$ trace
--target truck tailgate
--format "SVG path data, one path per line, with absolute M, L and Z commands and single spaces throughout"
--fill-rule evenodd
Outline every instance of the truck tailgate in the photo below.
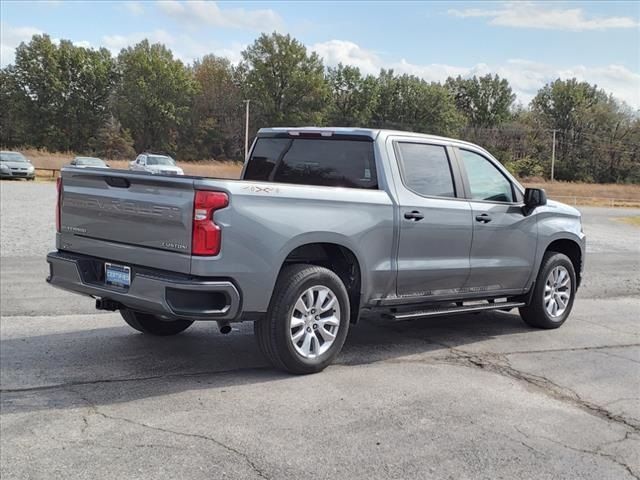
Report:
M 167 256 L 173 257 L 171 263 L 173 268 L 189 274 L 194 193 L 193 178 L 167 177 L 135 172 L 81 169 L 64 169 L 62 173 L 62 191 L 60 209 L 60 229 L 59 248 L 80 253 L 124 261 L 134 264 L 153 266 L 149 260 L 156 258 L 166 265 Z

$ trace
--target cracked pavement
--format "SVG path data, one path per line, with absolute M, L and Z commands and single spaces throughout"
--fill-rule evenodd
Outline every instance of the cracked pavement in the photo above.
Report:
M 314 376 L 292 377 L 272 370 L 260 355 L 249 324 L 237 325 L 231 335 L 221 336 L 214 325 L 200 323 L 175 338 L 148 338 L 129 329 L 117 314 L 95 312 L 92 301 L 45 286 L 46 266 L 43 258 L 51 242 L 53 184 L 2 183 L 2 253 L 0 271 L 0 475 L 3 479 L 109 479 L 113 478 L 266 479 L 330 478 L 465 479 L 627 479 L 640 478 L 640 242 L 640 229 L 614 220 L 615 216 L 640 214 L 638 210 L 583 209 L 589 247 L 586 277 L 569 321 L 556 331 L 529 330 L 515 313 L 496 312 L 408 322 L 383 327 L 365 322 L 353 327 L 337 364 Z M 18 215 L 10 210 L 17 201 L 30 204 L 41 230 L 20 228 Z

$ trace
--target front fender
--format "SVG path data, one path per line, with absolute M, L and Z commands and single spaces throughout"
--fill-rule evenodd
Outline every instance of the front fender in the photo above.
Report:
M 581 260 L 581 269 L 583 269 L 586 250 L 586 236 L 582 230 L 581 216 L 579 211 L 569 206 L 556 202 L 550 202 L 546 207 L 540 207 L 533 213 L 537 216 L 538 236 L 536 258 L 533 271 L 529 280 L 529 286 L 531 286 L 537 277 L 541 264 L 543 256 L 553 242 L 560 240 L 567 240 L 573 242 L 580 248 Z

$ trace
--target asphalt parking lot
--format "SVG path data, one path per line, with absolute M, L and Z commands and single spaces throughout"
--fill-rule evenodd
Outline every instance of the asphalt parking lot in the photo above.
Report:
M 640 476 L 640 228 L 620 222 L 618 217 L 640 215 L 640 210 L 582 208 L 588 241 L 587 272 L 571 317 L 561 329 L 553 331 L 530 330 L 515 313 L 487 313 L 410 322 L 384 327 L 363 323 L 353 327 L 338 363 L 317 376 L 293 377 L 272 370 L 262 359 L 249 324 L 236 327 L 230 335 L 222 336 L 213 324 L 198 324 L 174 338 L 148 338 L 127 327 L 118 314 L 96 312 L 92 300 L 54 289 L 45 283 L 47 269 L 44 257 L 53 245 L 55 187 L 53 183 L 1 182 L 0 345 L 0 476 L 4 479 L 108 478 L 263 479 L 369 479 L 373 478 L 414 479 L 626 479 Z

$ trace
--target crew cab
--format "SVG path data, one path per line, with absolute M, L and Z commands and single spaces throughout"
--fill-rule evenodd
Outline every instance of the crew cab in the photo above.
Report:
M 58 183 L 56 251 L 49 253 L 49 284 L 95 298 L 97 309 L 119 310 L 126 323 L 141 333 L 170 336 L 186 330 L 194 321 L 217 321 L 223 333 L 230 331 L 230 322 L 252 321 L 260 348 L 274 366 L 295 373 L 319 372 L 337 357 L 351 325 L 364 315 L 392 322 L 477 311 L 518 309 L 524 321 L 534 328 L 558 328 L 568 318 L 582 275 L 586 243 L 578 210 L 547 199 L 544 190 L 523 188 L 491 154 L 477 145 L 449 138 L 406 132 L 352 128 L 269 128 L 258 131 L 239 180 L 161 175 L 129 171 L 64 168 Z

